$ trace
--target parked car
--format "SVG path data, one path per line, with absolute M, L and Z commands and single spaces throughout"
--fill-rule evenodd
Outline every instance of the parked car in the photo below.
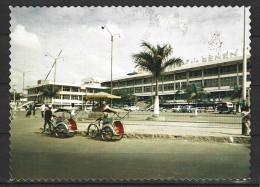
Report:
M 214 112 L 214 108 L 211 106 L 207 107 L 206 107 L 205 111 L 208 113 Z
M 129 106 L 125 105 L 123 109 L 127 111 L 136 111 L 140 108 L 139 107 L 133 106 Z
M 230 102 L 225 102 L 221 103 L 218 103 L 217 107 L 217 111 L 220 113 L 229 113 L 233 112 L 234 108 L 233 104 Z
M 197 107 L 197 112 L 201 113 L 204 112 L 205 112 L 205 107 Z
M 194 106 L 190 105 L 185 105 L 185 106 L 181 108 L 181 112 L 182 112 L 186 113 L 184 112 L 189 113 L 195 112 L 195 110 Z
M 142 108 L 141 111 L 150 111 L 151 110 L 151 106 L 146 106 Z
M 181 112 L 181 110 L 182 106 L 180 105 L 175 106 L 173 109 L 172 107 L 172 112 Z

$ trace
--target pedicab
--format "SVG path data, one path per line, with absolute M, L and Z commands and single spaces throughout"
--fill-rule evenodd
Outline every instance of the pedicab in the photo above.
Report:
M 56 136 L 60 138 L 71 137 L 75 135 L 77 131 L 77 125 L 73 118 L 72 117 L 71 112 L 75 109 L 71 108 L 60 108 L 55 111 L 53 116 L 52 117 L 51 124 L 52 122 L 51 127 L 53 129 L 50 129 L 51 133 L 55 134 Z
M 88 127 L 87 131 L 87 135 L 92 138 L 94 138 L 98 136 L 99 135 L 101 135 L 102 139 L 106 141 L 109 141 L 113 139 L 118 140 L 122 139 L 125 134 L 124 133 L 124 127 L 122 121 L 121 123 L 121 119 L 122 119 L 129 114 L 129 111 L 127 111 L 120 109 L 114 109 L 108 108 L 102 111 L 105 117 L 101 118 L 97 118 L 95 122 L 90 124 Z M 122 118 L 120 115 L 121 113 L 126 113 Z M 108 117 L 108 114 L 112 114 L 113 116 Z
M 95 122 L 90 124 L 87 129 L 87 134 L 89 137 L 94 138 L 98 136 L 99 135 L 101 135 L 102 139 L 106 141 L 111 141 L 109 140 L 115 139 L 119 140 L 123 138 L 124 134 L 124 129 L 123 124 L 120 120 L 124 118 L 129 112 L 121 109 L 103 108 L 103 109 L 99 111 L 103 113 L 103 117 L 97 118 Z M 85 97 L 89 99 L 100 99 L 100 105 L 101 103 L 101 99 L 109 98 L 112 99 L 120 99 L 121 97 L 122 96 L 117 96 L 103 92 L 98 92 L 100 93 L 95 93 L 86 95 Z M 126 113 L 122 118 L 120 115 L 121 113 Z M 95 110 L 98 111 L 100 110 Z

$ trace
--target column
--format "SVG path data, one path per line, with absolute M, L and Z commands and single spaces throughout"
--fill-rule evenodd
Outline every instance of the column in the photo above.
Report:
M 218 66 L 218 89 L 220 89 L 220 66 Z M 220 97 L 220 96 L 219 95 L 219 97 Z
M 204 88 L 204 69 L 202 69 L 202 85 Z

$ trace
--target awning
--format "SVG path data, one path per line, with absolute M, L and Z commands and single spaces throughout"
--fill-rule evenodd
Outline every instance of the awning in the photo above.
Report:
M 83 97 L 88 98 L 111 98 L 120 99 L 121 97 L 122 96 L 117 96 L 107 93 L 103 92 L 99 92 L 97 93 L 93 93 L 87 94 Z

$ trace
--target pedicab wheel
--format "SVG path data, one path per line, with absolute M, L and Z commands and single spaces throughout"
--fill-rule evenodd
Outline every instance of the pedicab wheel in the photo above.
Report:
M 55 133 L 57 137 L 62 138 L 64 138 L 68 136 L 67 130 L 65 126 L 61 124 L 57 126 L 55 131 L 57 131 Z
M 124 135 L 120 134 L 118 135 L 116 135 L 113 137 L 117 140 L 121 140 L 122 139 Z
M 112 127 L 106 126 L 102 129 L 102 139 L 106 141 L 110 141 L 112 139 L 113 135 L 113 130 L 110 128 Z
M 94 138 L 98 135 L 98 129 L 97 125 L 93 124 L 90 124 L 88 127 L 88 128 L 87 132 L 89 137 Z

